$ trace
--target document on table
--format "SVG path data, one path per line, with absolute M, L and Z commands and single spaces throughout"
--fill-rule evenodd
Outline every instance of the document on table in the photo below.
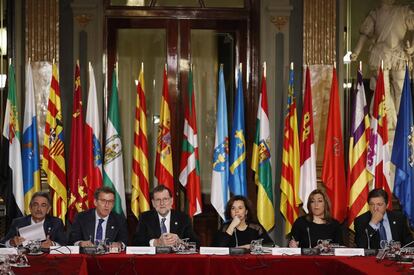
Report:
M 19 228 L 19 233 L 21 237 L 25 238 L 25 243 L 32 240 L 45 240 L 46 238 L 45 231 L 44 233 L 43 223 L 36 223 L 23 227 Z

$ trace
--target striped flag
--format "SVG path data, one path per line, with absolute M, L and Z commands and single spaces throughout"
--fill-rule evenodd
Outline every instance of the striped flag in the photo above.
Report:
M 285 118 L 283 147 L 282 158 L 282 164 L 281 181 L 280 185 L 281 193 L 280 210 L 285 219 L 285 234 L 289 233 L 295 220 L 297 219 L 299 212 L 299 206 L 301 202 L 299 196 L 300 164 L 299 144 L 298 129 L 296 104 L 293 85 L 294 80 L 293 63 L 291 66 L 289 81 L 289 86 L 287 104 L 287 113 Z
M 6 208 L 8 205 L 7 214 L 13 217 L 21 216 L 24 212 L 24 192 L 22 172 L 21 143 L 20 144 L 21 134 L 19 127 L 19 116 L 17 102 L 14 65 L 10 63 L 8 75 L 8 94 L 6 106 L 3 133 L 4 148 L 3 146 L 2 150 L 4 153 L 8 152 L 7 160 L 8 164 L 7 173 L 5 176 L 5 180 L 3 188 L 7 190 L 4 195 L 8 195 L 3 197 L 6 201 Z M 5 169 L 6 165 L 1 168 Z
M 52 203 L 53 215 L 61 219 L 64 224 L 67 210 L 67 197 L 66 174 L 65 162 L 64 141 L 64 136 L 63 121 L 61 103 L 58 71 L 56 63 L 52 64 L 52 77 L 48 102 L 48 108 L 46 118 L 45 130 L 43 148 L 43 153 L 42 168 L 46 174 L 51 193 Z
M 364 86 L 362 80 L 362 75 L 361 71 L 358 71 L 357 76 L 357 83 L 356 92 L 353 98 L 352 109 L 353 111 L 351 121 L 351 130 L 349 144 L 349 156 L 348 179 L 348 213 L 348 225 L 351 230 L 354 230 L 354 222 L 355 218 L 369 210 L 367 202 L 369 190 L 369 182 L 371 179 L 371 175 L 366 168 L 367 162 L 367 152 L 370 127 L 367 102 L 366 101 Z
M 390 181 L 390 157 L 388 139 L 387 117 L 385 105 L 385 97 L 384 80 L 382 68 L 379 69 L 374 97 L 373 112 L 371 119 L 371 128 L 367 159 L 367 169 L 373 176 L 373 185 L 377 188 L 381 188 L 388 193 L 389 199 L 392 198 L 392 193 L 393 188 Z M 390 199 L 388 203 L 388 209 L 392 209 L 392 204 Z
M 230 167 L 229 184 L 230 191 L 235 195 L 240 195 L 247 196 L 246 162 L 246 147 L 245 134 L 244 111 L 244 101 L 243 94 L 242 77 L 241 70 L 239 67 L 238 74 L 238 82 L 234 109 L 232 129 L 230 139 L 230 152 L 229 163 Z
M 268 231 L 275 226 L 275 213 L 273 195 L 272 176 L 271 161 L 270 144 L 271 144 L 269 123 L 267 94 L 266 81 L 266 70 L 264 65 L 262 80 L 262 84 L 258 108 L 256 124 L 256 134 L 253 148 L 251 168 L 255 173 L 255 182 L 258 187 L 257 200 L 257 217 L 262 226 Z
M 223 66 L 220 66 L 219 77 L 219 87 L 217 105 L 216 130 L 215 135 L 215 141 L 213 157 L 213 165 L 211 189 L 211 202 L 213 206 L 222 219 L 226 221 L 225 214 L 225 207 L 229 197 L 228 179 L 229 177 L 229 158 L 228 135 L 227 107 L 226 98 L 225 84 L 223 70 Z
M 307 200 L 310 193 L 317 188 L 316 165 L 316 152 L 314 140 L 313 117 L 312 96 L 309 65 L 306 69 L 306 77 L 304 99 L 302 114 L 300 137 L 300 183 L 299 192 L 300 198 L 303 203 L 303 207 L 306 212 L 308 212 L 307 205 Z
M 188 204 L 188 209 L 190 217 L 202 213 L 202 208 L 200 180 L 200 170 L 198 150 L 196 113 L 195 104 L 195 98 L 193 82 L 193 73 L 190 67 L 188 85 L 188 93 L 185 99 L 185 105 L 184 116 L 185 114 L 184 126 L 183 141 L 181 159 L 180 171 L 179 179 L 181 183 L 186 189 Z
M 85 145 L 86 179 L 88 190 L 88 208 L 94 208 L 94 194 L 95 190 L 103 185 L 102 166 L 102 153 L 101 138 L 100 123 L 95 80 L 93 67 L 89 61 L 89 85 L 88 102 L 86 114 L 85 131 L 84 130 L 85 139 L 84 141 Z
M 30 60 L 26 65 L 26 75 L 25 84 L 26 88 L 25 95 L 26 102 L 24 112 L 22 156 L 23 170 L 23 183 L 24 195 L 25 213 L 26 215 L 30 214 L 29 204 L 33 194 L 41 190 L 40 183 L 40 172 L 39 149 L 39 145 L 37 129 L 37 121 L 35 103 L 32 70 Z
M 175 192 L 174 188 L 173 167 L 172 158 L 171 135 L 170 123 L 171 123 L 169 102 L 169 98 L 167 76 L 166 65 L 164 69 L 163 80 L 163 90 L 161 102 L 160 113 L 160 119 L 158 131 L 157 144 L 156 156 L 155 169 L 155 175 L 158 181 L 158 184 L 164 185 L 169 188 L 173 195 L 173 205 L 175 208 L 175 203 L 174 196 Z
M 126 211 L 125 188 L 123 168 L 123 160 L 121 136 L 121 126 L 118 103 L 118 88 L 116 70 L 118 69 L 114 69 L 112 77 L 112 90 L 108 114 L 106 135 L 105 144 L 104 167 L 103 181 L 104 185 L 112 188 L 115 192 L 115 203 L 113 211 L 126 217 Z
M 132 187 L 131 202 L 131 209 L 134 215 L 138 218 L 139 214 L 150 209 L 149 184 L 148 148 L 147 133 L 146 110 L 146 103 L 143 66 L 142 65 L 138 80 L 136 105 L 135 114 L 134 137 L 134 141 L 132 165 L 132 176 L 131 183 Z
M 341 223 L 345 220 L 347 212 L 346 197 L 346 189 L 344 157 L 344 149 L 343 145 L 340 108 L 338 86 L 336 73 L 336 69 L 334 66 L 333 73 L 332 84 L 330 94 L 330 98 L 328 118 L 326 132 L 324 157 L 322 171 L 322 180 L 326 188 L 326 192 L 331 202 L 331 215 Z
M 70 160 L 70 164 L 68 169 L 69 177 L 69 203 L 68 210 L 69 214 L 68 217 L 71 223 L 72 222 L 76 214 L 88 209 L 88 188 L 85 175 L 84 163 L 85 159 L 84 150 L 84 123 L 82 105 L 82 96 L 79 61 L 78 61 L 75 67 L 75 88 L 73 100 L 72 120 L 71 131 Z

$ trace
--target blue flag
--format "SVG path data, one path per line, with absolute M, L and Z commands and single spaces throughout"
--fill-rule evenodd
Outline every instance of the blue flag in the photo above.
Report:
M 235 195 L 240 195 L 247 196 L 246 171 L 246 150 L 244 116 L 244 102 L 243 95 L 242 78 L 240 68 L 238 71 L 238 81 L 235 104 L 235 108 L 233 117 L 232 130 L 230 138 L 230 159 L 229 163 L 230 167 L 229 184 L 230 191 Z
M 213 160 L 212 182 L 211 187 L 211 202 L 214 207 L 222 219 L 225 220 L 225 210 L 226 204 L 229 198 L 229 188 L 228 186 L 229 170 L 228 125 L 227 116 L 227 109 L 225 85 L 223 72 L 223 68 L 221 66 L 219 74 L 219 88 L 217 106 L 217 114 L 216 127 L 215 142 Z
M 414 172 L 413 168 L 414 164 L 414 134 L 413 115 L 411 91 L 409 71 L 407 66 L 405 76 L 397 122 L 391 161 L 396 167 L 395 172 L 394 193 L 401 203 L 404 213 L 409 220 L 411 226 L 414 226 L 414 201 L 412 197 L 414 194 Z

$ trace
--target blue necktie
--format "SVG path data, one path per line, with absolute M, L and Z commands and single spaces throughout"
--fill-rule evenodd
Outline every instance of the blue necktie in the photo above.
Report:
M 99 221 L 96 232 L 96 236 L 95 241 L 98 240 L 102 240 L 103 236 L 103 229 L 102 224 L 104 221 L 104 219 L 99 219 Z
M 167 233 L 167 229 L 165 224 L 166 218 L 162 218 L 161 221 L 161 234 Z
M 383 240 L 387 241 L 387 237 L 384 225 L 383 224 L 383 219 L 380 223 L 379 232 L 380 237 L 380 241 Z

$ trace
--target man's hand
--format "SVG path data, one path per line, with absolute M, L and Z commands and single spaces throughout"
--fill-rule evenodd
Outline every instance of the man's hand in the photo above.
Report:
M 383 220 L 383 216 L 384 216 L 381 212 L 377 211 L 374 211 L 372 214 L 371 220 L 370 223 L 377 224 Z
M 91 247 L 95 245 L 89 240 L 85 241 L 80 241 L 79 246 L 82 247 Z
M 10 240 L 10 245 L 14 246 L 15 247 L 22 245 L 22 244 L 25 239 L 25 238 L 18 236 L 16 236 L 11 239 Z
M 179 239 L 178 235 L 173 233 L 164 233 L 166 234 L 162 234 L 160 238 L 161 245 L 166 246 L 174 246 L 177 242 Z
M 41 243 L 41 247 L 44 248 L 50 248 L 50 246 L 53 246 L 53 240 L 52 242 L 49 238 L 49 235 L 46 240 Z

